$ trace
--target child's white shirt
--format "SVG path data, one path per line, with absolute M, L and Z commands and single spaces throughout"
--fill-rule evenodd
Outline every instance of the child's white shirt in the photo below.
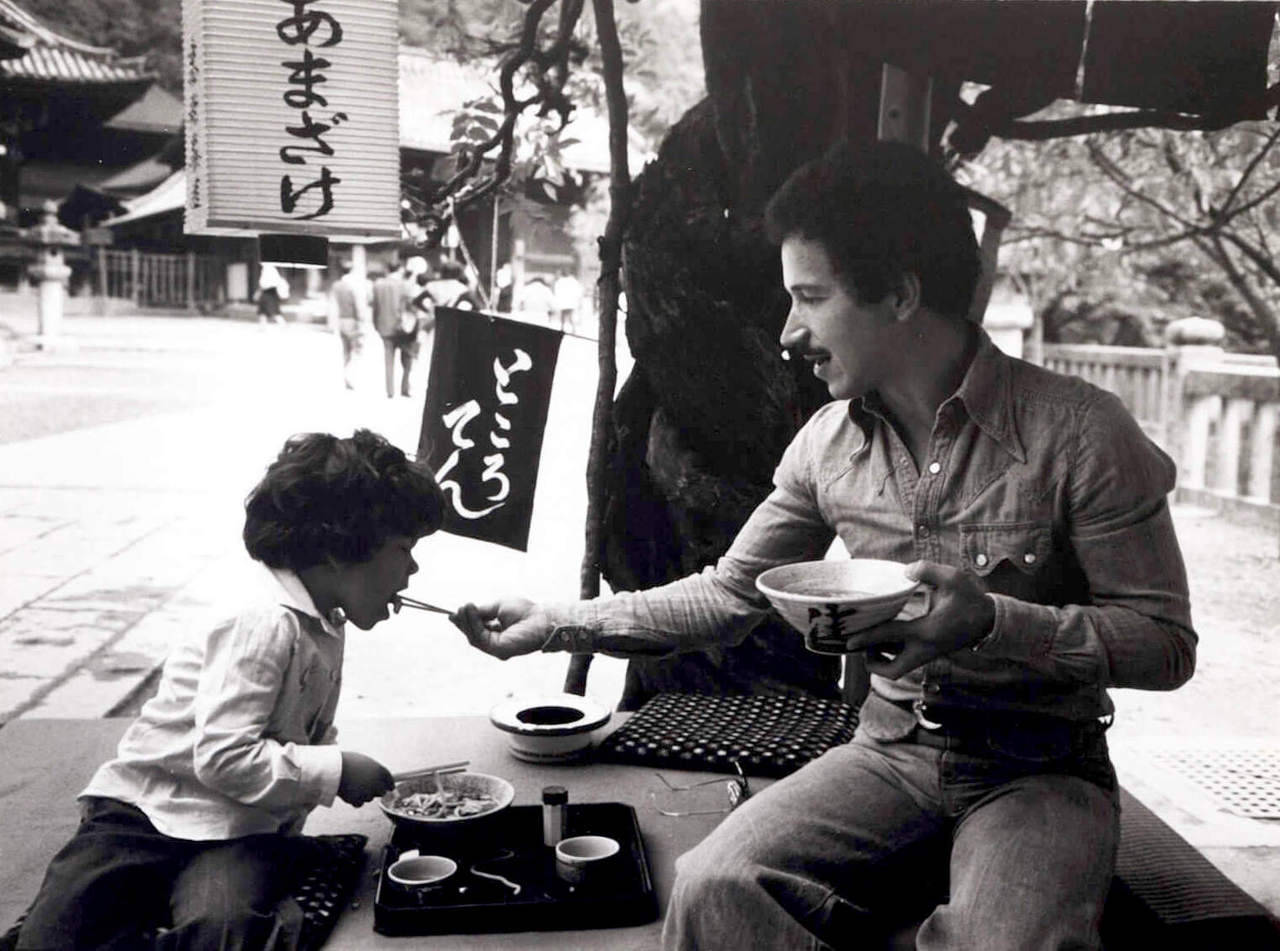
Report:
M 156 696 L 147 702 L 120 742 L 116 758 L 100 767 L 81 796 L 106 796 L 131 803 L 145 813 L 158 830 L 173 837 L 196 840 L 227 839 L 252 834 L 298 831 L 314 806 L 331 804 L 339 786 L 343 762 L 332 723 L 340 692 L 344 637 L 341 617 L 322 617 L 296 573 L 266 568 L 260 590 L 236 616 L 177 647 L 168 658 Z

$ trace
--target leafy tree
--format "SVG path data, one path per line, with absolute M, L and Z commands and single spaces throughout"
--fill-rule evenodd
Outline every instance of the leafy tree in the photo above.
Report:
M 1280 150 L 1276 146 L 1280 132 L 1272 122 L 1242 122 L 1214 132 L 1144 128 L 1035 142 L 994 141 L 964 168 L 973 186 L 1010 206 L 1015 216 L 1001 247 L 1002 267 L 1016 275 L 1044 320 L 1045 338 L 1158 345 L 1160 328 L 1170 319 L 1188 315 L 1211 316 L 1225 323 L 1232 347 L 1280 353 L 1280 267 L 1274 235 L 1280 214 Z

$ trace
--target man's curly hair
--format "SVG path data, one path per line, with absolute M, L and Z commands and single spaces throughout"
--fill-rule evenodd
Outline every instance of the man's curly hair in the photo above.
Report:
M 792 235 L 822 243 L 837 274 L 860 303 L 880 302 L 906 273 L 914 273 L 920 281 L 922 302 L 943 315 L 965 318 L 981 273 L 981 260 L 965 192 L 936 161 L 914 147 L 898 142 L 880 142 L 858 146 L 844 140 L 795 170 L 770 200 L 764 212 L 767 237 L 777 245 Z
M 365 562 L 393 535 L 417 538 L 437 531 L 443 522 L 446 500 L 431 470 L 423 463 L 411 460 L 382 436 L 362 428 L 347 439 L 324 433 L 308 433 L 291 437 L 246 500 L 243 538 L 249 556 L 271 567 L 300 570 L 333 560 L 348 563 Z

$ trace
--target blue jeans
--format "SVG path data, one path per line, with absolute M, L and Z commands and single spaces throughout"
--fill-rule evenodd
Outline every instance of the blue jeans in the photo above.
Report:
M 698 846 L 681 857 L 662 937 L 665 949 L 876 948 L 907 921 L 925 919 L 916 939 L 919 950 L 971 949 L 1020 951 L 1099 948 L 1098 925 L 1112 876 L 1119 835 L 1119 798 L 1101 730 L 1047 761 L 1033 739 L 1021 747 L 1003 731 L 1001 749 L 956 752 L 901 740 L 874 740 L 863 721 L 855 738 L 746 801 Z

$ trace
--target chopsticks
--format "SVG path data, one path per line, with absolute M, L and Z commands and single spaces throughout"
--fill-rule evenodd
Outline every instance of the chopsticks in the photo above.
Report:
M 396 595 L 394 599 L 395 612 L 398 613 L 401 607 L 408 607 L 431 612 L 440 613 L 451 616 L 454 612 L 448 609 L 441 607 L 403 595 Z
M 458 761 L 455 762 L 417 768 L 392 774 L 393 781 L 398 782 L 434 774 L 437 776 L 461 772 L 465 771 L 471 761 Z

